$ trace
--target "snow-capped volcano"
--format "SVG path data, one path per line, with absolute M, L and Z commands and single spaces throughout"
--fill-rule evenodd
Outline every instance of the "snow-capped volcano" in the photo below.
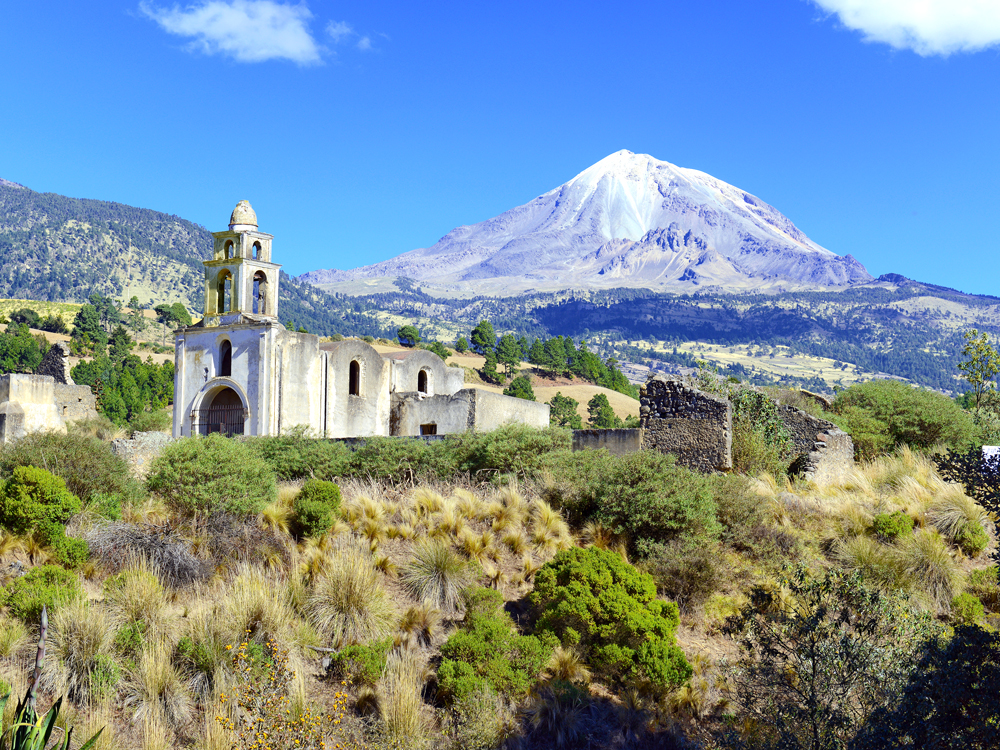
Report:
M 779 211 L 750 194 L 704 173 L 624 150 L 604 158 L 569 181 L 526 204 L 478 224 L 456 228 L 431 247 L 410 251 L 390 260 L 349 271 L 314 271 L 300 278 L 318 284 L 377 277 L 405 277 L 485 291 L 496 285 L 495 294 L 533 288 L 542 289 L 623 286 L 664 287 L 690 290 L 710 285 L 739 289 L 787 286 L 791 288 L 835 287 L 872 280 L 864 267 L 849 255 L 841 257 L 811 241 Z

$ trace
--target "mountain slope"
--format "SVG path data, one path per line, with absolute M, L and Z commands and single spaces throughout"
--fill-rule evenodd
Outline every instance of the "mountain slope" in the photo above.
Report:
M 483 292 L 500 279 L 510 291 L 527 288 L 650 287 L 686 291 L 715 286 L 727 289 L 834 288 L 872 281 L 864 267 L 850 256 L 840 257 L 813 242 L 779 211 L 748 193 L 696 170 L 684 169 L 648 156 L 619 150 L 564 184 L 526 204 L 479 224 L 456 228 L 430 248 L 414 250 L 387 261 L 350 271 L 315 271 L 298 278 L 320 285 L 365 278 L 406 277 Z
M 38 193 L 11 181 L 0 179 L 0 298 L 19 298 L 46 301 L 85 301 L 94 291 L 126 302 L 134 294 L 142 303 L 181 302 L 196 314 L 203 309 L 203 261 L 211 254 L 212 238 L 208 229 L 176 216 L 105 201 L 71 198 L 51 193 Z M 380 332 L 378 325 L 360 304 L 349 300 L 339 300 L 312 286 L 297 282 L 283 273 L 279 315 L 318 334 Z

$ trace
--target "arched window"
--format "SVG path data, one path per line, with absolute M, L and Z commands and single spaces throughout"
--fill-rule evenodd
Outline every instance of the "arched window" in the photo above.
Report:
M 217 290 L 218 300 L 217 307 L 217 311 L 220 315 L 231 310 L 232 304 L 232 278 L 230 273 L 224 270 L 218 277 Z
M 252 249 L 252 259 L 260 259 L 261 250 L 261 246 L 259 242 L 254 242 Z
M 252 310 L 254 314 L 267 315 L 267 291 L 268 287 L 266 275 L 261 271 L 257 271 L 254 275 L 253 279 L 252 302 Z
M 418 392 L 424 393 L 428 393 L 428 376 L 427 371 L 423 369 L 419 371 L 417 381 L 417 388 Z
M 232 259 L 234 256 L 234 242 L 230 240 L 225 243 L 225 250 L 224 255 L 225 259 Z
M 232 346 L 230 340 L 224 340 L 221 345 L 220 350 L 219 376 L 232 376 Z
M 360 390 L 361 368 L 359 360 L 352 360 L 350 364 L 349 373 L 349 394 L 351 395 L 360 396 Z

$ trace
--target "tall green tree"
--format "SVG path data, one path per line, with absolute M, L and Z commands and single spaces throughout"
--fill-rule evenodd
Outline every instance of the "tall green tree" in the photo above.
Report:
M 107 335 L 102 328 L 100 316 L 96 307 L 90 304 L 83 304 L 74 319 L 74 326 L 71 336 L 70 349 L 76 354 L 81 355 L 92 353 L 96 356 L 101 356 L 107 344 Z
M 467 339 L 463 336 L 459 336 L 455 343 L 455 348 L 457 352 L 461 353 L 465 353 L 469 348 L 469 343 Z
M 505 375 L 509 378 L 517 369 L 521 360 L 521 351 L 516 339 L 512 334 L 505 334 L 500 339 L 497 346 L 496 353 L 498 362 L 504 366 Z
M 421 342 L 421 337 L 418 329 L 414 325 L 408 324 L 400 327 L 397 331 L 397 339 L 402 346 L 409 347 L 413 347 Z
M 484 319 L 471 331 L 471 348 L 477 353 L 485 356 L 487 351 L 494 351 L 497 339 L 493 326 L 489 321 Z
M 34 373 L 48 348 L 47 344 L 40 333 L 37 337 L 32 335 L 27 324 L 10 322 L 5 333 L 0 333 L 0 374 L 17 373 Z
M 491 383 L 502 384 L 505 380 L 504 375 L 497 370 L 497 360 L 495 351 L 492 349 L 488 349 L 485 354 L 485 362 L 480 372 L 481 375 L 484 380 Z
M 503 394 L 506 395 L 531 401 L 536 400 L 530 380 L 527 376 L 522 375 L 514 378 L 511 382 L 508 387 L 504 389 Z
M 1000 370 L 1000 355 L 989 342 L 989 338 L 985 332 L 981 333 L 976 329 L 970 329 L 964 333 L 965 343 L 961 352 L 965 358 L 957 367 L 972 387 L 975 395 L 975 408 L 978 413 L 983 396 L 986 392 L 996 388 L 995 377 Z
M 621 419 L 618 418 L 610 404 L 606 394 L 602 393 L 598 393 L 588 401 L 588 412 L 590 419 L 590 426 L 599 429 L 606 429 L 621 428 L 623 424 Z
M 582 419 L 578 412 L 579 402 L 572 398 L 564 396 L 558 391 L 557 394 L 548 402 L 550 406 L 550 424 L 553 426 L 563 427 L 573 429 L 582 429 Z

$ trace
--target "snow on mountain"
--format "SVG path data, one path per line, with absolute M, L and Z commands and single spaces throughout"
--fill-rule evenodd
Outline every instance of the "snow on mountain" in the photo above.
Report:
M 413 250 L 387 261 L 348 271 L 314 271 L 299 277 L 316 285 L 368 278 L 404 276 L 443 285 L 502 294 L 529 288 L 541 289 L 628 286 L 657 287 L 691 291 L 709 286 L 737 289 L 762 288 L 827 288 L 872 281 L 864 267 L 850 256 L 840 256 L 812 242 L 783 214 L 754 196 L 704 173 L 624 150 L 606 157 L 559 187 L 487 221 L 454 229 L 429 248 Z

